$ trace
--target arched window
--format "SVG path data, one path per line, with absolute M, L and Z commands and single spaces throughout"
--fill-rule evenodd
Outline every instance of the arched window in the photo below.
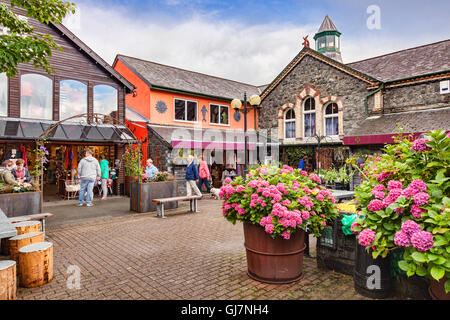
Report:
M 107 85 L 98 85 L 94 87 L 94 113 L 103 114 L 109 116 L 113 116 L 112 113 L 118 111 L 118 91 L 114 87 Z
M 1 73 L 0 76 L 0 116 L 7 116 L 8 114 L 8 79 L 5 73 Z
M 335 103 L 331 103 L 326 106 L 325 111 L 324 120 L 325 118 L 325 131 L 327 136 L 334 136 L 339 135 L 339 128 L 338 109 L 338 105 Z
M 84 114 L 88 113 L 87 102 L 87 85 L 81 82 L 73 80 L 62 80 L 60 83 L 60 121 L 77 115 Z
M 45 76 L 34 74 L 26 74 L 21 76 L 21 118 L 52 120 L 53 118 L 53 81 Z
M 313 137 L 316 133 L 316 122 L 315 105 L 315 101 L 313 98 L 309 97 L 305 100 L 303 108 L 304 120 L 304 136 L 307 137 Z
M 296 130 L 295 115 L 295 111 L 292 109 L 288 109 L 285 113 L 284 123 L 285 129 L 285 137 L 286 139 L 295 138 L 296 136 Z

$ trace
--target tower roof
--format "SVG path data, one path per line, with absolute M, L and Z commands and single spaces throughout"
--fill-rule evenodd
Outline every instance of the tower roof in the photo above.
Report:
M 326 31 L 338 31 L 336 27 L 329 17 L 330 16 L 326 15 L 317 33 L 320 33 Z

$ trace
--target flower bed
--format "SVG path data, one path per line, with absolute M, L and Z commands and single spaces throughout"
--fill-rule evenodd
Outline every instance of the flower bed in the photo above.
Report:
M 358 233 L 359 244 L 373 249 L 373 258 L 388 256 L 389 252 L 398 248 L 404 249 L 403 258 L 392 267 L 398 267 L 406 273 L 408 277 L 415 275 L 437 281 L 450 276 L 450 137 L 442 131 L 436 131 L 423 138 L 412 141 L 406 137 L 398 137 L 395 144 L 386 147 L 385 154 L 376 158 L 370 156 L 360 170 L 364 178 L 363 182 L 356 190 L 357 207 L 360 211 L 352 229 Z M 450 293 L 450 280 L 445 282 L 445 290 Z

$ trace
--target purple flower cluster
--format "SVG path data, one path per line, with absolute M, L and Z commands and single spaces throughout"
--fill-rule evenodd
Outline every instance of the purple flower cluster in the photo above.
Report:
M 408 234 L 405 231 L 401 230 L 397 232 L 394 237 L 394 242 L 397 246 L 404 247 L 409 247 L 410 245 L 410 238 Z
M 430 250 L 433 246 L 434 242 L 433 240 L 433 236 L 430 232 L 424 231 L 421 230 L 413 234 L 410 239 L 413 246 L 419 251 L 424 252 Z
M 409 247 L 411 243 L 418 251 L 424 252 L 430 250 L 433 246 L 434 242 L 433 239 L 433 235 L 429 232 L 422 230 L 420 226 L 415 222 L 411 220 L 406 220 L 402 225 L 402 229 L 395 234 L 394 241 L 395 244 L 402 247 Z
M 412 151 L 415 151 L 420 153 L 428 151 L 432 150 L 431 149 L 431 148 L 427 146 L 426 142 L 430 141 L 429 140 L 423 139 L 418 139 L 414 141 L 412 145 Z

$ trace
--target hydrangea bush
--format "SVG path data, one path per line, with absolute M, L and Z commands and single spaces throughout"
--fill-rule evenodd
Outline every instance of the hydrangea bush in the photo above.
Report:
M 384 156 L 370 157 L 359 169 L 364 179 L 362 183 L 355 191 L 358 216 L 351 229 L 358 234 L 359 244 L 372 249 L 373 258 L 386 257 L 390 251 L 400 247 L 404 249 L 403 260 L 399 262 L 399 267 L 409 275 L 430 276 L 436 280 L 440 280 L 445 276 L 450 279 L 450 138 L 444 131 L 434 131 L 415 141 L 405 136 L 396 137 L 396 143 L 386 147 Z M 450 293 L 450 280 L 445 283 L 446 291 Z
M 317 236 L 321 236 L 321 232 L 329 222 L 333 220 L 338 215 L 334 207 L 335 201 L 332 192 L 321 186 L 321 179 L 316 175 L 286 166 L 282 168 L 266 166 L 261 166 L 249 172 L 246 179 L 239 177 L 232 181 L 227 179 L 219 194 L 222 200 L 223 216 L 234 225 L 238 221 L 247 221 L 261 226 L 270 235 L 275 238 L 280 236 L 288 240 L 299 228 Z

